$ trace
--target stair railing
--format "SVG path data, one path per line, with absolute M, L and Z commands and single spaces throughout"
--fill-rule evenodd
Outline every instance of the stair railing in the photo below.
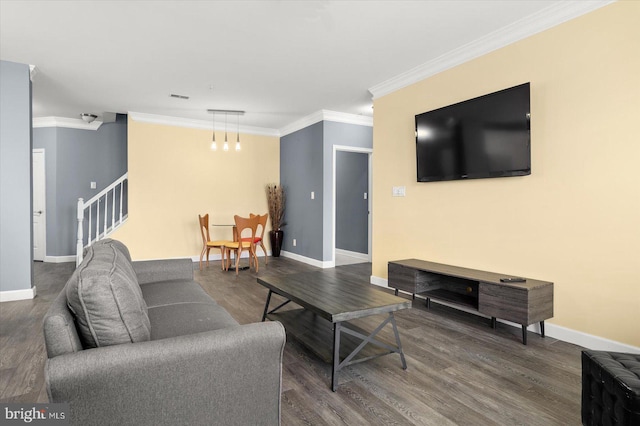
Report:
M 128 173 L 126 173 L 111 184 L 86 202 L 81 198 L 78 199 L 77 210 L 77 232 L 76 265 L 82 263 L 84 248 L 90 246 L 95 242 L 108 236 L 123 224 L 126 220 L 128 215 L 125 211 L 123 215 L 123 205 L 127 192 Z M 88 218 L 87 235 L 85 244 L 84 229 L 85 216 Z

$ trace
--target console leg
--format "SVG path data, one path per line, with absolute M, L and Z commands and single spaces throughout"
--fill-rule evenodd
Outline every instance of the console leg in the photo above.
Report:
M 522 325 L 522 336 L 523 344 L 526 345 L 527 345 L 527 327 L 526 325 Z
M 491 317 L 491 327 L 492 329 L 496 329 L 496 317 Z
M 412 300 L 415 300 L 415 293 L 412 293 Z
M 400 291 L 396 288 L 394 292 L 395 296 L 398 296 L 399 292 Z
M 540 324 L 540 333 L 541 337 L 545 337 L 544 321 L 541 321 Z
M 430 310 L 431 305 L 430 304 L 430 298 L 427 297 L 425 300 L 425 304 L 428 310 L 429 308 Z

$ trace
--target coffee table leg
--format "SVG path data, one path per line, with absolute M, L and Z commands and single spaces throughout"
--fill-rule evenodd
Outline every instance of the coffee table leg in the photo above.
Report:
M 333 355 L 332 380 L 331 384 L 331 388 L 334 393 L 337 389 L 338 375 L 338 371 L 340 363 L 340 334 L 341 324 L 342 323 L 338 322 L 334 324 L 333 332 L 334 330 Z
M 265 321 L 268 310 L 272 293 L 272 292 L 270 289 L 269 291 L 266 302 L 262 318 L 262 322 L 264 322 Z
M 407 366 L 403 350 L 401 345 L 399 333 L 396 325 L 395 318 L 393 314 L 393 312 L 389 313 L 392 325 L 396 340 L 396 344 L 398 348 L 401 359 L 402 365 L 402 367 L 405 371 L 407 368 Z

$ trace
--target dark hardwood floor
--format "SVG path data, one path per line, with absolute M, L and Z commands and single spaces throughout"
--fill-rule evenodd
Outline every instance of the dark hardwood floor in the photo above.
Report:
M 530 333 L 527 347 L 521 344 L 521 330 L 499 323 L 494 331 L 488 319 L 432 303 L 432 309 L 426 310 L 423 299 L 416 299 L 412 309 L 397 312 L 396 318 L 408 366 L 407 371 L 402 371 L 399 356 L 390 355 L 348 367 L 341 372 L 338 390 L 334 393 L 329 389 L 331 368 L 290 338 L 286 344 L 283 366 L 282 425 L 365 425 L 580 425 L 581 347 Z M 0 402 L 47 402 L 43 373 L 45 355 L 41 323 L 50 302 L 62 288 L 74 269 L 74 264 L 49 264 L 35 263 L 35 276 L 38 296 L 33 300 L 0 303 Z M 283 258 L 271 258 L 267 267 L 261 257 L 260 272 L 245 270 L 236 277 L 234 273 L 221 271 L 217 261 L 201 273 L 195 264 L 195 278 L 211 296 L 241 323 L 260 321 L 268 290 L 256 282 L 256 277 L 319 270 L 311 266 Z M 372 265 L 366 263 L 338 267 L 325 272 L 369 280 Z M 370 329 L 381 321 L 379 317 L 358 321 L 358 326 Z M 388 326 L 380 333 L 383 338 L 392 339 L 392 329 Z

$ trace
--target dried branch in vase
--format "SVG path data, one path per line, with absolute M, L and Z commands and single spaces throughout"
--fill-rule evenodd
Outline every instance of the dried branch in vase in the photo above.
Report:
M 285 194 L 284 189 L 281 185 L 273 184 L 268 184 L 266 187 L 266 191 L 267 195 L 269 216 L 271 221 L 272 230 L 279 230 L 284 223 L 283 223 L 285 204 Z

